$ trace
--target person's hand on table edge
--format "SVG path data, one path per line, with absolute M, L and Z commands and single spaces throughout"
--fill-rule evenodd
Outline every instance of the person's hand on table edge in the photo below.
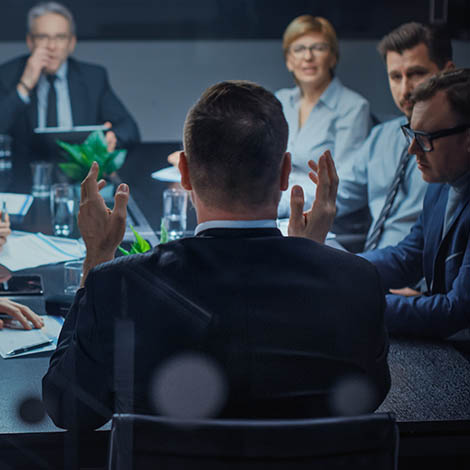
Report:
M 107 144 L 107 150 L 108 152 L 112 152 L 116 149 L 117 143 L 117 138 L 115 134 L 112 130 L 110 130 L 112 128 L 112 123 L 108 121 L 107 120 L 104 124 L 104 126 L 108 129 L 110 129 L 105 132 L 105 137 Z
M 114 209 L 112 210 L 107 207 L 103 198 L 99 192 L 107 183 L 103 180 L 97 181 L 99 166 L 97 162 L 93 162 L 88 174 L 81 184 L 81 197 L 78 218 L 78 226 L 86 247 L 87 252 L 83 268 L 83 274 L 81 286 L 83 287 L 86 277 L 90 269 L 97 265 L 110 260 L 114 258 L 115 251 L 123 239 L 126 227 L 127 205 L 129 197 L 129 188 L 127 184 L 122 183 L 116 188 Z
M 32 324 L 34 328 L 42 328 L 44 325 L 44 320 L 40 316 L 35 313 L 28 307 L 22 304 L 13 301 L 7 298 L 2 298 L 0 301 L 0 313 L 9 315 L 12 319 L 20 322 L 24 329 L 28 330 L 32 329 L 31 324 Z M 8 320 L 4 318 L 0 320 L 0 329 L 8 326 Z
M 178 151 L 173 152 L 169 155 L 168 155 L 167 159 L 170 164 L 176 167 L 178 167 L 180 156 L 182 150 L 178 150 Z
M 2 250 L 3 246 L 7 241 L 7 237 L 11 234 L 9 213 L 6 213 L 3 215 L 0 210 L 0 251 Z M 3 217 L 6 220 L 2 221 Z
M 338 178 L 333 160 L 330 151 L 326 150 L 320 157 L 317 165 L 312 159 L 308 162 L 310 169 L 309 176 L 313 183 L 317 184 L 315 199 L 310 210 L 303 212 L 304 200 L 304 196 L 303 189 L 297 185 L 293 186 L 291 193 L 291 214 L 289 219 L 288 232 L 289 236 L 294 236 L 308 238 L 317 242 L 323 243 L 332 224 L 336 213 L 336 197 L 338 185 Z
M 400 295 L 406 297 L 411 297 L 418 296 L 422 295 L 422 293 L 418 291 L 408 287 L 403 287 L 405 288 L 395 289 L 389 289 L 390 293 L 396 295 Z

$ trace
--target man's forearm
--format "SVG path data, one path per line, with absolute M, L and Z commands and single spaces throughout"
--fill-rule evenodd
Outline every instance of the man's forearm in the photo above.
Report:
M 87 276 L 91 269 L 98 265 L 114 259 L 114 254 L 97 254 L 95 255 L 87 253 L 86 257 L 83 264 L 83 269 L 81 283 L 80 287 L 84 287 Z

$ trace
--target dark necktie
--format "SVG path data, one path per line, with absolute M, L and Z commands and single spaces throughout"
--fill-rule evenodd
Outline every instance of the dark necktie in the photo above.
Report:
M 364 251 L 369 251 L 375 249 L 378 244 L 384 228 L 384 225 L 390 213 L 394 201 L 405 174 L 407 165 L 410 159 L 410 155 L 408 153 L 408 148 L 405 148 L 400 159 L 393 181 L 390 187 L 383 207 L 375 225 L 373 230 L 367 240 L 364 247 Z
M 57 118 L 57 99 L 56 90 L 54 84 L 56 79 L 56 75 L 47 75 L 47 79 L 49 83 L 49 88 L 47 101 L 47 105 L 46 126 L 49 127 L 57 127 L 58 123 Z

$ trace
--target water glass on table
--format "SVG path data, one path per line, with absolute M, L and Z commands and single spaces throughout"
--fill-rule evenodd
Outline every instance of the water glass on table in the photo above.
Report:
M 48 197 L 51 189 L 52 173 L 53 166 L 52 163 L 43 161 L 37 161 L 31 163 L 32 177 L 33 179 L 32 190 L 31 194 L 35 197 L 41 198 Z
M 83 261 L 71 261 L 64 264 L 64 293 L 67 295 L 74 295 L 80 286 L 82 275 L 83 265 Z
M 74 187 L 66 183 L 58 183 L 53 185 L 52 186 L 50 192 L 50 202 L 52 226 L 54 235 L 59 236 L 67 237 L 72 233 L 74 222 L 74 210 L 75 206 Z
M 166 189 L 163 193 L 163 223 L 167 231 L 169 240 L 174 240 L 183 237 L 186 230 L 187 222 L 187 209 L 188 195 L 186 190 L 182 189 L 176 189 Z

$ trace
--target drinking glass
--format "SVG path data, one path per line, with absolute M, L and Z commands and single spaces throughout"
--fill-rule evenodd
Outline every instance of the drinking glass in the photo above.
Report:
M 32 178 L 33 176 L 32 192 L 31 194 L 35 197 L 43 198 L 49 196 L 51 187 L 52 171 L 53 166 L 52 163 L 43 161 L 31 162 Z
M 66 183 L 60 183 L 52 185 L 50 193 L 50 198 L 51 218 L 54 235 L 66 237 L 70 235 L 73 229 L 74 219 L 74 212 L 75 202 L 73 186 Z
M 186 232 L 187 214 L 187 207 L 188 195 L 185 189 L 168 189 L 163 192 L 163 224 L 167 231 L 169 240 L 174 240 L 183 237 L 185 230 Z
M 82 276 L 83 262 L 81 261 L 71 261 L 64 264 L 64 293 L 68 295 L 74 295 L 80 286 Z
M 12 168 L 11 153 L 11 137 L 8 135 L 0 134 L 0 171 L 10 170 Z

